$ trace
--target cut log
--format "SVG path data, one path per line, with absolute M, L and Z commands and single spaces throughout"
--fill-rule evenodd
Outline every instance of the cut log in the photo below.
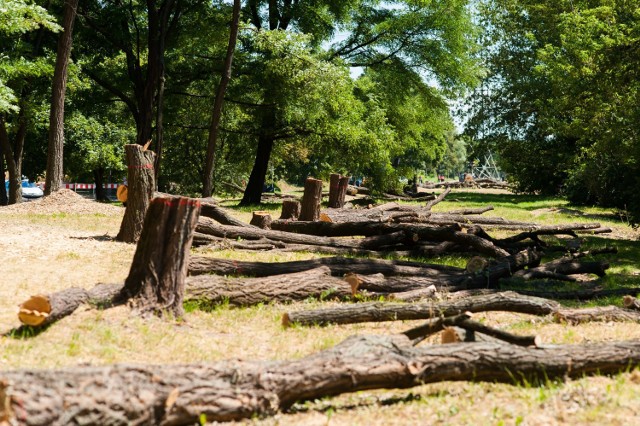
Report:
M 119 232 L 116 237 L 116 240 L 129 243 L 133 243 L 137 242 L 142 231 L 145 215 L 156 187 L 155 180 L 154 165 L 156 156 L 154 152 L 145 150 L 141 145 L 133 144 L 129 144 L 125 146 L 126 157 L 128 168 L 128 195 L 127 204 Z
M 298 220 L 300 213 L 301 206 L 299 200 L 284 200 L 282 206 L 282 210 L 280 220 Z
M 473 334 L 480 333 L 506 342 L 512 344 L 525 347 L 530 346 L 540 347 L 541 341 L 538 336 L 525 336 L 513 334 L 472 320 L 470 312 L 450 317 L 438 318 L 430 321 L 421 326 L 413 328 L 403 333 L 406 336 L 413 341 L 414 345 L 418 343 L 420 339 L 423 339 L 442 330 L 446 327 L 460 327 Z M 466 341 L 474 341 L 475 339 L 470 338 Z
M 382 273 L 386 275 L 401 275 L 446 276 L 462 274 L 464 269 L 434 264 L 427 264 L 415 262 L 335 257 L 330 257 L 296 261 L 274 263 L 268 262 L 253 262 L 195 256 L 190 259 L 189 274 L 194 275 L 206 274 L 229 275 L 242 275 L 259 277 L 305 271 L 325 265 L 330 268 L 333 276 L 342 276 L 349 272 L 360 274 Z
M 318 221 L 320 214 L 320 204 L 322 200 L 322 180 L 316 179 L 310 177 L 306 179 L 304 187 L 304 192 L 301 204 L 301 210 L 299 220 L 304 221 Z
M 434 206 L 444 200 L 445 197 L 451 192 L 451 188 L 446 188 L 445 190 L 434 199 L 430 201 L 427 202 L 425 210 L 431 210 L 433 206 Z
M 135 252 L 131 268 L 121 295 L 122 300 L 130 300 L 140 313 L 152 312 L 159 315 L 169 314 L 180 319 L 184 313 L 183 307 L 184 285 L 188 267 L 189 253 L 196 223 L 198 219 L 201 204 L 198 200 L 186 198 L 154 198 L 146 214 L 143 230 Z
M 546 275 L 550 278 L 555 275 L 593 274 L 602 277 L 606 275 L 606 271 L 609 267 L 609 263 L 600 261 L 586 262 L 582 262 L 575 260 L 566 260 L 562 261 L 552 261 L 531 269 L 519 271 L 513 275 L 516 277 L 520 277 L 526 279 L 532 279 L 538 276 L 544 277 Z
M 565 322 L 571 324 L 578 324 L 588 322 L 609 322 L 616 321 L 620 322 L 625 321 L 640 323 L 640 311 L 629 309 L 621 308 L 614 306 L 606 306 L 604 307 L 599 307 L 575 309 L 560 309 L 554 312 L 554 319 L 558 322 Z
M 266 211 L 254 211 L 250 223 L 252 225 L 262 229 L 270 229 L 271 224 L 272 220 L 270 213 Z
M 47 370 L 9 370 L 0 373 L 0 394 L 8 396 L 0 407 L 0 416 L 10 424 L 17 423 L 33 426 L 45 426 L 57 424 L 130 424 L 177 425 L 198 424 L 203 417 L 208 422 L 248 419 L 273 414 L 291 407 L 295 402 L 319 399 L 344 393 L 381 388 L 408 388 L 434 382 L 463 380 L 530 384 L 594 374 L 609 374 L 627 371 L 640 365 L 640 340 L 531 348 L 488 342 L 413 347 L 406 336 L 365 336 L 351 336 L 334 347 L 298 360 L 279 362 L 226 361 L 210 364 L 149 366 L 135 365 L 86 366 Z
M 284 313 L 282 320 L 283 326 L 287 327 L 296 324 L 306 326 L 312 325 L 345 324 L 402 320 L 428 319 L 443 316 L 452 316 L 467 312 L 503 311 L 541 315 L 547 315 L 555 312 L 561 307 L 558 303 L 551 300 L 519 295 L 513 292 L 503 292 L 494 294 L 478 296 L 450 302 L 413 304 L 371 303 L 364 303 L 331 308 Z
M 300 301 L 312 298 L 323 299 L 338 299 L 343 300 L 355 295 L 358 287 L 353 287 L 343 279 L 330 276 L 331 271 L 326 265 L 318 268 L 297 273 L 258 278 L 229 278 L 212 275 L 203 275 L 195 277 L 189 277 L 186 289 L 185 300 L 193 300 L 211 306 L 226 303 L 236 306 L 248 306 L 263 303 Z
M 201 200 L 201 210 L 200 215 L 202 216 L 211 218 L 222 224 L 227 225 L 245 227 L 250 227 L 250 225 L 235 218 L 230 214 L 223 208 L 210 201 L 205 201 Z M 203 199 L 206 200 L 211 200 L 209 199 Z
M 625 295 L 623 298 L 623 304 L 626 309 L 630 309 L 640 311 L 640 300 L 634 297 L 629 295 Z

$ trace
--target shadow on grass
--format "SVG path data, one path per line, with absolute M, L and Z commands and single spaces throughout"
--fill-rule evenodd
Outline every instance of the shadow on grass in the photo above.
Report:
M 405 396 L 395 396 L 387 398 L 379 398 L 363 400 L 355 403 L 347 404 L 337 404 L 332 399 L 315 402 L 299 403 L 293 405 L 290 409 L 285 412 L 288 414 L 294 414 L 310 412 L 326 413 L 340 410 L 347 411 L 362 408 L 382 406 L 390 406 L 400 404 L 404 404 L 416 401 L 421 401 L 424 397 L 419 394 L 410 393 Z
M 27 325 L 22 325 L 12 329 L 2 334 L 3 338 L 4 337 L 10 338 L 18 340 L 25 340 L 31 338 L 36 337 L 48 329 L 50 325 L 46 325 L 41 327 L 35 327 Z

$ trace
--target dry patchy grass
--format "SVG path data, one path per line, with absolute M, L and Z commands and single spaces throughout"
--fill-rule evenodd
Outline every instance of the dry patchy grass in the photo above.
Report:
M 279 323 L 285 311 L 311 308 L 336 302 L 308 301 L 289 305 L 271 304 L 239 309 L 221 306 L 206 312 L 189 305 L 185 323 L 133 317 L 126 306 L 102 311 L 85 307 L 35 336 L 0 337 L 0 369 L 119 363 L 180 363 L 211 362 L 228 358 L 288 360 L 298 358 L 329 347 L 356 333 L 388 334 L 402 331 L 417 325 L 411 321 L 308 328 L 298 327 L 283 329 Z M 407 390 L 385 390 L 362 392 L 296 405 L 290 413 L 280 414 L 273 418 L 252 420 L 245 423 L 300 425 L 403 425 L 407 424 L 542 425 L 569 424 L 640 424 L 640 374 L 638 370 L 612 377 L 591 377 L 564 383 L 550 382 L 540 386 L 476 383 L 438 383 Z M 3 211 L 0 207 L 0 218 L 3 222 L 0 238 L 0 251 L 3 255 L 2 285 L 0 289 L 0 331 L 7 331 L 18 325 L 16 315 L 18 304 L 32 294 L 52 292 L 73 286 L 90 287 L 100 282 L 122 282 L 128 273 L 135 246 L 114 242 L 123 211 L 72 213 Z M 569 326 L 553 323 L 546 319 L 506 313 L 488 313 L 477 317 L 486 323 L 519 333 L 537 333 L 548 343 L 573 343 L 640 338 L 640 327 L 636 324 L 602 323 Z M 465 205 L 496 204 L 495 215 L 516 219 L 550 223 L 575 222 L 576 213 L 554 210 L 532 213 L 541 209 L 560 209 L 566 206 L 561 200 L 515 202 L 491 193 L 492 200 L 482 201 L 482 196 L 458 194 L 460 201 L 444 203 L 437 208 L 448 209 Z M 626 237 L 620 255 L 611 257 L 616 277 L 608 278 L 610 286 L 620 282 L 637 282 L 633 277 L 640 272 L 636 261 L 639 248 L 634 232 L 605 210 L 581 210 L 584 214 L 605 216 L 607 226 L 615 227 L 617 235 Z M 309 253 L 251 253 L 226 250 L 215 252 L 200 250 L 201 254 L 239 259 L 282 261 L 314 257 Z M 593 245 L 612 242 L 594 237 L 586 242 Z M 239 210 L 237 215 L 247 220 L 251 212 Z M 441 262 L 462 262 L 455 258 L 442 258 Z M 438 344 L 435 337 L 422 344 Z

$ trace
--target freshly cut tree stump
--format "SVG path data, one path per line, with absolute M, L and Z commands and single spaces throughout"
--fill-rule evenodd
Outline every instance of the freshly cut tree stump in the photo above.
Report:
M 300 213 L 301 206 L 299 201 L 295 200 L 283 200 L 282 206 L 282 210 L 280 220 L 298 220 Z
M 341 176 L 338 174 L 330 174 L 330 186 L 328 206 L 330 208 L 343 208 L 345 201 L 345 197 L 347 193 L 349 177 L 347 176 Z
M 318 221 L 320 214 L 320 205 L 322 198 L 322 180 L 316 179 L 310 177 L 306 179 L 304 187 L 304 192 L 301 205 L 301 212 L 299 218 L 300 221 Z
M 254 211 L 250 223 L 252 225 L 262 229 L 270 229 L 271 224 L 272 220 L 270 213 L 265 211 Z
M 143 230 L 138 243 L 130 271 L 121 294 L 122 300 L 130 300 L 141 313 L 150 312 L 161 315 L 167 313 L 177 318 L 184 316 L 183 303 L 184 289 L 189 257 L 195 226 L 198 220 L 200 208 L 200 200 L 185 198 L 156 198 L 152 200 L 145 218 Z
M 154 167 L 156 155 L 154 152 L 146 150 L 143 146 L 136 144 L 125 145 L 125 150 L 128 168 L 128 195 L 127 204 L 119 232 L 116 237 L 116 240 L 129 243 L 136 243 L 138 240 L 142 231 L 145 215 L 156 188 Z
M 263 303 L 279 302 L 283 303 L 304 300 L 312 297 L 320 299 L 346 299 L 356 294 L 358 286 L 352 286 L 347 282 L 339 278 L 330 276 L 331 271 L 326 265 L 318 268 L 303 272 L 259 278 L 229 278 L 212 275 L 203 275 L 188 278 L 185 299 L 198 301 L 213 305 L 225 302 L 235 306 L 248 306 Z
M 514 383 L 535 383 L 568 377 L 582 377 L 587 374 L 610 374 L 626 371 L 640 365 L 640 340 L 529 348 L 492 342 L 482 342 L 414 347 L 405 335 L 377 336 L 351 336 L 334 347 L 298 360 L 278 362 L 225 361 L 209 364 L 151 366 L 139 365 L 86 366 L 52 370 L 16 370 L 0 372 L 0 395 L 6 395 L 0 406 L 0 417 L 10 424 L 18 423 L 30 426 L 44 426 L 63 424 L 102 424 L 185 425 L 198 424 L 203 416 L 209 422 L 239 420 L 275 414 L 292 406 L 295 402 L 323 398 L 349 392 L 382 388 L 408 388 L 434 382 L 463 380 Z

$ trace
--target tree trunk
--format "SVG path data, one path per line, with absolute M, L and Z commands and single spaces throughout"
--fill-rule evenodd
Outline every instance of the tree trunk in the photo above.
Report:
M 63 16 L 63 33 L 59 36 L 53 82 L 48 141 L 45 195 L 49 195 L 60 190 L 64 174 L 63 167 L 64 123 L 64 107 L 67 78 L 67 69 L 72 46 L 73 34 L 73 28 L 78 4 L 78 0 L 65 0 Z
M 282 206 L 282 210 L 280 220 L 290 220 L 297 221 L 300 213 L 301 206 L 299 201 L 295 200 L 283 200 Z
M 215 166 L 215 157 L 219 124 L 221 118 L 225 92 L 231 78 L 232 64 L 238 33 L 241 0 L 234 0 L 231 24 L 229 38 L 226 55 L 223 67 L 223 72 L 217 90 L 211 117 L 211 122 L 209 130 L 208 143 L 204 176 L 202 197 L 207 197 L 211 196 L 213 188 L 213 173 Z
M 205 417 L 208 423 L 245 419 L 275 414 L 292 406 L 295 402 L 318 399 L 350 392 L 383 388 L 407 388 L 442 381 L 480 381 L 530 384 L 591 374 L 609 374 L 628 371 L 640 364 L 640 341 L 593 343 L 532 348 L 491 342 L 480 342 L 414 347 L 405 335 L 379 336 L 351 336 L 334 347 L 298 360 L 281 362 L 225 361 L 207 365 L 131 366 L 127 365 L 85 366 L 53 370 L 15 370 L 0 372 L 0 395 L 6 395 L 0 408 L 0 417 L 9 422 L 35 426 L 69 423 L 163 425 L 161 426 L 197 424 Z
M 348 176 L 343 176 L 339 178 L 338 187 L 338 197 L 337 208 L 344 208 L 346 193 L 347 195 L 348 184 L 350 177 Z
M 320 205 L 322 198 L 322 182 L 321 180 L 308 177 L 305 182 L 304 189 L 304 193 L 301 204 L 301 211 L 299 219 L 301 221 L 318 221 L 320 214 Z
M 341 176 L 338 174 L 333 173 L 330 176 L 329 194 L 328 205 L 329 208 L 340 208 L 339 203 L 339 184 Z
M 198 200 L 186 198 L 156 198 L 151 202 L 145 217 L 143 230 L 138 243 L 130 271 L 121 294 L 122 300 L 131 300 L 140 312 L 152 312 L 156 314 L 169 314 L 176 318 L 180 318 L 184 315 L 183 304 L 184 290 L 189 256 L 194 230 L 199 216 L 200 204 Z
M 96 200 L 104 202 L 110 201 L 106 194 L 104 186 L 104 168 L 100 167 L 93 170 L 94 175 L 95 189 L 96 196 Z
M 261 132 L 258 139 L 258 145 L 254 165 L 242 199 L 239 205 L 243 206 L 260 204 L 269 164 L 270 157 L 275 141 L 273 133 L 276 120 L 276 112 L 272 109 L 268 109 L 264 114 L 262 121 Z
M 4 117 L 0 115 L 0 144 L 3 149 L 2 153 L 6 162 L 9 176 L 9 183 L 8 204 L 14 204 L 22 202 L 21 174 L 23 153 L 27 129 L 27 121 L 24 102 L 21 102 L 18 117 L 18 126 L 14 138 L 13 146 L 11 144 Z
M 143 147 L 137 144 L 124 145 L 127 158 L 128 172 L 128 192 L 127 205 L 118 235 L 115 240 L 131 243 L 137 242 L 142 231 L 145 215 L 150 202 L 155 190 L 155 177 L 154 172 L 155 154 L 151 151 L 144 151 Z
M 347 282 L 339 278 L 330 276 L 331 271 L 326 265 L 318 268 L 302 272 L 259 278 L 229 278 L 211 275 L 204 275 L 188 278 L 185 299 L 193 300 L 213 306 L 225 303 L 236 306 L 248 306 L 263 303 L 302 301 L 311 298 L 324 299 L 345 299 L 355 295 L 356 289 L 352 288 Z

